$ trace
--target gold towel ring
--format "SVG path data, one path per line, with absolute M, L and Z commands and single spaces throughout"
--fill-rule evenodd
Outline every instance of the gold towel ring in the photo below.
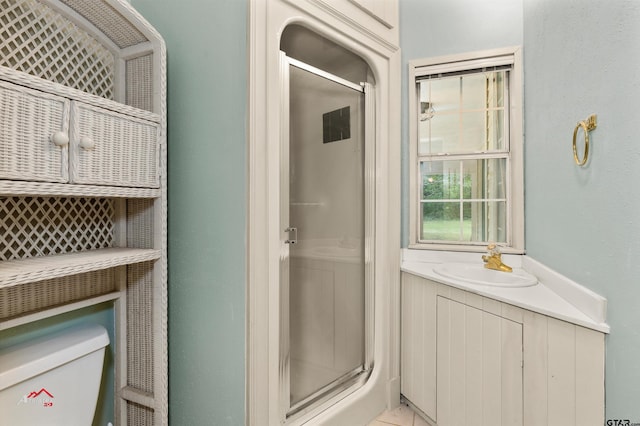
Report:
M 588 160 L 589 152 L 589 132 L 597 127 L 596 116 L 595 114 L 591 115 L 585 120 L 579 121 L 574 129 L 573 136 L 573 151 L 574 159 L 575 163 L 579 166 L 584 166 Z M 577 146 L 576 139 L 578 131 L 582 127 L 584 134 L 584 151 L 582 159 L 579 158 L 577 150 Z

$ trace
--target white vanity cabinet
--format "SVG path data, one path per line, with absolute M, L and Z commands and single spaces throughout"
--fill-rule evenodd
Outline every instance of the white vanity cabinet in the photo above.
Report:
M 109 303 L 115 318 L 115 337 L 110 343 L 114 368 L 105 372 L 113 376 L 116 394 L 103 396 L 114 399 L 115 411 L 107 414 L 111 423 L 124 426 L 168 425 L 167 290 L 166 84 L 166 54 L 163 39 L 126 0 L 2 0 L 0 10 L 0 242 L 0 331 L 27 324 L 37 328 L 38 321 L 98 304 Z
M 426 415 L 431 423 L 438 426 L 457 425 L 570 425 L 579 426 L 604 424 L 604 334 L 596 331 L 403 272 L 402 278 L 401 391 L 407 400 Z
M 0 146 L 5 155 L 0 162 L 0 179 L 122 186 L 159 188 L 159 148 L 160 128 L 159 115 L 127 107 L 128 115 L 116 111 L 124 109 L 114 101 L 111 109 L 97 107 L 75 100 L 0 80 L 0 102 L 3 114 L 2 122 L 3 130 L 0 136 Z
M 436 299 L 437 320 L 436 347 L 436 417 L 439 426 L 476 424 L 481 425 L 508 425 L 515 426 L 523 424 L 522 411 L 522 373 L 523 341 L 522 324 L 497 314 L 438 295 Z

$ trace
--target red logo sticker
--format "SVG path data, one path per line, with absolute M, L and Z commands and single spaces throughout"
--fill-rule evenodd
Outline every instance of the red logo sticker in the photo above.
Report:
M 45 388 L 42 388 L 38 391 L 33 391 L 28 394 L 23 395 L 23 397 L 18 401 L 17 405 L 24 404 L 34 404 L 32 403 L 40 404 L 44 407 L 53 407 L 54 403 L 53 400 L 54 396 Z

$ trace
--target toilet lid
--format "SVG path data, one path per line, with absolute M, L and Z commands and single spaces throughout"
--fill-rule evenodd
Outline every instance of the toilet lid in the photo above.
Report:
M 95 324 L 88 324 L 67 329 L 0 350 L 0 391 L 28 379 L 105 347 L 109 344 L 109 338 L 106 330 L 103 326 Z

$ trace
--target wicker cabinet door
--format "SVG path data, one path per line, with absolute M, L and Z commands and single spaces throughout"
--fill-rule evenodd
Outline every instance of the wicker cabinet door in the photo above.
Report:
M 132 187 L 159 187 L 159 124 L 81 103 L 72 100 L 71 111 L 70 176 L 71 183 Z
M 69 136 L 68 131 L 69 101 L 64 98 L 19 86 L 0 80 L 0 115 L 2 119 L 0 125 L 0 179 L 57 182 L 68 182 L 68 148 Z

